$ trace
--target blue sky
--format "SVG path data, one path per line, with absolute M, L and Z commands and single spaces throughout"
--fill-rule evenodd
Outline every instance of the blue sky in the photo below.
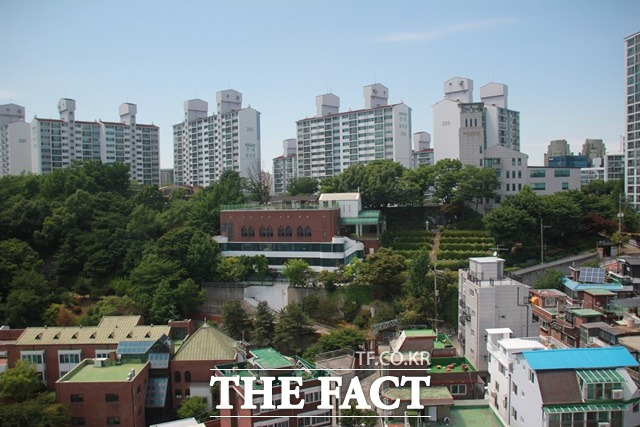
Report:
M 281 154 L 281 140 L 295 136 L 295 120 L 315 115 L 315 96 L 330 91 L 341 98 L 341 110 L 363 108 L 362 86 L 379 81 L 390 89 L 390 103 L 403 101 L 413 109 L 413 131 L 433 131 L 431 106 L 443 97 L 442 83 L 455 75 L 474 79 L 476 100 L 479 87 L 494 80 L 509 85 L 509 107 L 521 112 L 521 150 L 530 155 L 530 164 L 541 164 L 549 140 L 566 138 L 577 153 L 586 138 L 604 138 L 609 150 L 617 150 L 619 137 L 624 131 L 624 37 L 640 30 L 640 1 L 331 1 L 102 1 L 0 1 L 0 13 L 3 17 L 3 60 L 0 64 L 0 103 L 14 102 L 26 106 L 28 117 L 58 117 L 57 101 L 64 96 L 76 99 L 78 120 L 118 120 L 118 105 L 126 101 L 138 104 L 138 123 L 153 122 L 161 128 L 161 166 L 172 167 L 172 125 L 181 120 L 184 100 L 199 96 L 215 108 L 215 91 L 232 88 L 243 93 L 244 104 L 262 111 L 262 162 L 270 170 L 272 158 Z

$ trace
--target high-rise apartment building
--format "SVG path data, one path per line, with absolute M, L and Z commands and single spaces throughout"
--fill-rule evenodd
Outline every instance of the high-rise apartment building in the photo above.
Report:
M 411 167 L 416 168 L 420 165 L 434 165 L 434 151 L 431 147 L 431 135 L 424 131 L 413 133 L 413 141 L 412 162 Z
M 237 172 L 244 177 L 248 177 L 251 166 L 260 168 L 260 112 L 250 107 L 242 108 L 242 93 L 230 89 L 217 92 L 216 96 L 217 106 L 217 113 L 208 115 L 208 102 L 198 99 L 187 100 L 184 104 L 184 120 L 173 126 L 174 156 L 174 179 L 176 185 L 194 185 L 207 186 L 219 179 L 223 171 L 229 169 Z
M 276 196 L 287 191 L 288 186 L 291 181 L 297 174 L 297 162 L 296 157 L 297 141 L 294 137 L 283 141 L 283 155 L 273 159 L 273 191 Z
M 640 209 L 640 31 L 625 38 L 626 60 L 626 143 L 627 166 L 626 173 L 627 180 L 626 191 L 627 200 L 635 209 Z
M 30 153 L 33 167 L 31 172 L 45 174 L 56 169 L 66 167 L 79 160 L 99 160 L 105 163 L 124 163 L 129 165 L 131 178 L 142 184 L 159 184 L 159 128 L 152 124 L 138 124 L 136 121 L 137 105 L 129 103 L 122 103 L 119 109 L 121 122 L 92 121 L 79 121 L 75 120 L 76 100 L 64 98 L 57 103 L 61 119 L 34 118 L 31 124 L 32 149 Z
M 559 140 L 554 140 L 550 141 L 547 151 L 544 155 L 544 165 L 549 167 L 549 158 L 552 158 L 562 156 L 568 156 L 572 154 L 568 142 L 564 139 Z
M 297 120 L 297 176 L 313 177 L 318 179 L 337 175 L 352 164 L 367 163 L 379 159 L 391 159 L 407 167 L 411 167 L 411 109 L 403 103 L 388 105 L 388 89 L 379 83 L 364 87 L 365 109 L 340 113 L 340 99 L 332 93 L 316 96 L 317 113 L 315 117 Z
M 467 164 L 462 159 L 463 151 L 467 151 L 466 157 L 468 158 L 468 147 L 464 146 L 469 142 L 462 137 L 462 128 L 477 127 L 482 134 L 483 144 L 483 149 L 497 145 L 520 151 L 520 129 L 519 112 L 508 109 L 508 87 L 504 84 L 490 83 L 480 88 L 480 94 L 481 102 L 473 103 L 473 81 L 469 79 L 456 77 L 444 83 L 445 99 L 437 103 L 433 107 L 434 152 L 436 161 L 446 158 L 459 159 L 465 164 L 479 165 L 480 153 L 478 147 L 478 152 Z M 473 104 L 472 108 L 482 116 L 474 117 L 475 121 L 473 126 L 464 123 L 461 113 L 466 111 L 460 107 L 466 104 Z M 474 138 L 479 137 L 474 134 Z
M 0 105 L 0 176 L 15 175 L 34 171 L 31 159 L 31 133 L 29 123 L 25 122 L 25 108 L 16 104 Z
M 582 155 L 587 156 L 591 162 L 594 167 L 601 166 L 606 153 L 606 148 L 604 143 L 602 139 L 586 139 L 582 147 Z

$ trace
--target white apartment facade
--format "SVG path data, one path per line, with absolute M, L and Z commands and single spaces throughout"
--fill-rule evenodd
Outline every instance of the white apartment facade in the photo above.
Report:
M 76 100 L 64 98 L 57 103 L 61 119 L 34 118 L 31 124 L 31 146 L 32 172 L 42 174 L 48 173 L 56 169 L 70 166 L 75 161 L 98 160 L 108 164 L 118 162 L 129 165 L 131 178 L 142 184 L 159 184 L 160 171 L 159 148 L 159 128 L 152 124 L 140 124 L 136 123 L 137 105 L 129 103 L 122 103 L 119 109 L 121 122 L 92 121 L 77 121 L 75 117 Z
M 635 209 L 640 209 L 640 31 L 625 38 L 626 78 L 626 113 L 625 117 L 626 125 L 625 151 L 627 156 L 626 175 L 626 192 L 627 200 Z
M 529 287 L 504 275 L 504 260 L 496 257 L 469 258 L 469 268 L 459 270 L 458 290 L 459 294 L 459 313 L 458 336 L 464 351 L 464 355 L 476 368 L 480 373 L 488 371 L 487 334 L 486 330 L 490 328 L 511 328 L 516 336 L 525 337 L 538 332 L 539 325 L 533 322 L 529 302 Z
M 250 107 L 242 108 L 242 94 L 232 89 L 216 92 L 217 113 L 208 115 L 208 102 L 198 99 L 184 101 L 184 120 L 173 126 L 174 158 L 174 179 L 176 185 L 192 185 L 207 186 L 218 180 L 224 170 L 232 170 L 247 178 L 251 168 L 261 168 L 260 145 L 260 112 Z
M 411 109 L 403 103 L 388 105 L 388 89 L 379 83 L 364 87 L 365 109 L 339 113 L 340 105 L 339 98 L 333 94 L 326 94 L 316 97 L 317 116 L 297 121 L 297 173 L 299 177 L 312 177 L 318 179 L 337 175 L 352 164 L 367 163 L 379 159 L 390 159 L 400 163 L 407 167 L 411 167 Z
M 273 192 L 276 196 L 286 192 L 292 179 L 297 176 L 297 155 L 296 157 L 297 141 L 294 137 L 283 141 L 283 155 L 273 159 Z
M 580 178 L 581 186 L 585 186 L 592 182 L 596 180 L 605 180 L 605 167 L 592 167 L 590 168 L 580 168 Z
M 0 176 L 13 175 L 18 175 L 22 173 L 28 173 L 33 171 L 33 167 L 31 159 L 31 153 L 32 149 L 31 138 L 30 124 L 25 121 L 25 107 L 15 104 L 7 104 L 5 105 L 0 105 Z
M 466 78 L 454 77 L 444 83 L 444 90 L 445 98 L 432 106 L 433 114 L 433 132 L 435 161 L 446 158 L 459 159 L 465 164 L 478 165 L 480 157 L 478 153 L 470 159 L 462 153 L 469 150 L 466 146 L 469 142 L 463 138 L 461 132 L 463 128 L 475 127 L 482 131 L 483 148 L 499 145 L 516 150 L 520 150 L 520 123 L 519 112 L 508 109 L 508 86 L 498 83 L 490 83 L 480 88 L 480 102 L 474 103 L 473 98 L 473 81 Z M 478 115 L 472 125 L 465 124 L 463 114 L 465 104 L 472 104 L 473 108 Z
M 627 367 L 637 367 L 638 363 L 624 347 L 600 348 L 575 348 L 550 349 L 535 339 L 509 338 L 510 329 L 489 329 L 487 347 L 491 360 L 489 366 L 490 381 L 488 387 L 490 405 L 503 424 L 516 427 L 553 427 L 570 426 L 619 427 L 640 425 L 640 410 L 638 399 L 640 392 L 627 371 Z
M 413 145 L 411 168 L 416 168 L 422 165 L 434 165 L 434 151 L 431 147 L 431 135 L 424 131 L 413 133 Z

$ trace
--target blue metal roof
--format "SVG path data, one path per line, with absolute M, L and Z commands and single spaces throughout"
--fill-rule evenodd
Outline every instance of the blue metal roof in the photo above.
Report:
M 580 291 L 581 290 L 594 289 L 598 288 L 613 291 L 623 291 L 623 285 L 619 283 L 584 283 L 576 282 L 572 280 L 565 276 L 562 280 L 563 285 L 574 291 L 576 290 Z
M 532 370 L 552 370 L 575 369 L 597 369 L 640 366 L 638 363 L 625 347 L 619 346 L 614 347 L 598 348 L 585 348 L 526 351 L 522 353 Z

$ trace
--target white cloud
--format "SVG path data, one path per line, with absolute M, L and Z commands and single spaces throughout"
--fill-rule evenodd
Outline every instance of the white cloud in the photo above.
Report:
M 431 30 L 419 32 L 412 32 L 394 33 L 377 38 L 377 42 L 399 42 L 422 41 L 428 41 L 444 37 L 448 35 L 493 27 L 513 21 L 509 18 L 496 18 L 494 19 L 468 22 L 451 25 L 446 27 L 436 28 Z

